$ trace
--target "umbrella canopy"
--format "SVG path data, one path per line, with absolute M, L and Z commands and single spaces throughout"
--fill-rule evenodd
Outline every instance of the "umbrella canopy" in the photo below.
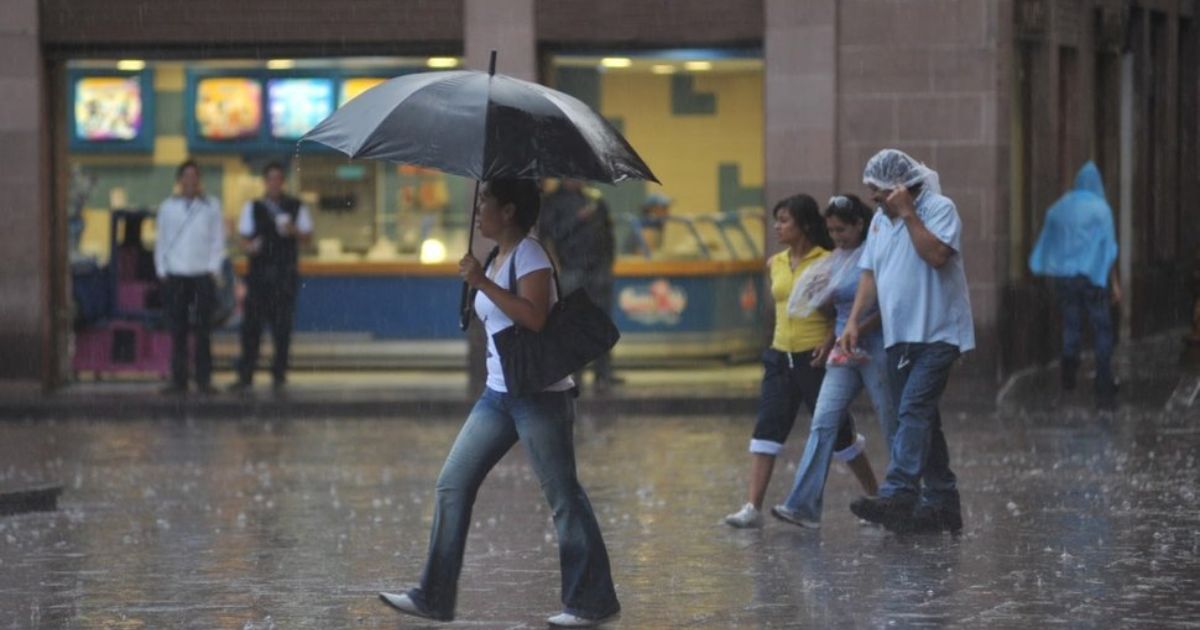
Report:
M 430 167 L 479 180 L 563 177 L 613 183 L 629 179 L 658 180 L 625 139 L 607 121 L 578 99 L 544 86 L 502 75 L 475 71 L 450 71 L 413 74 L 394 78 L 367 91 L 342 106 L 300 139 L 321 143 L 356 158 L 370 158 Z

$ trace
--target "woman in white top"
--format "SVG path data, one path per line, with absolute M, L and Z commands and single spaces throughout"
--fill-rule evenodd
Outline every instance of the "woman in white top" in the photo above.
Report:
M 402 612 L 441 621 L 453 620 L 457 587 L 475 494 L 490 470 L 519 441 L 525 448 L 554 515 L 561 564 L 563 612 L 548 619 L 552 626 L 587 627 L 612 619 L 620 610 L 612 580 L 608 556 L 593 510 L 576 476 L 573 443 L 574 401 L 570 376 L 535 395 L 509 395 L 492 335 L 515 324 L 534 331 L 541 330 L 556 299 L 551 263 L 540 244 L 527 235 L 540 211 L 540 193 L 536 182 L 527 180 L 498 180 L 485 183 L 479 196 L 478 227 L 480 234 L 498 242 L 498 251 L 486 269 L 470 253 L 460 261 L 460 274 L 476 294 L 474 306 L 488 336 L 487 388 L 471 412 L 450 451 L 436 484 L 436 503 L 429 552 L 419 586 L 401 594 L 380 593 L 382 600 Z M 510 266 L 514 267 L 517 287 L 509 287 Z

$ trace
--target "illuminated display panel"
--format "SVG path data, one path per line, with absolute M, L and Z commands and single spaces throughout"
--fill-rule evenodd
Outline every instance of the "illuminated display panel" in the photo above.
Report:
M 271 128 L 271 136 L 276 139 L 291 140 L 298 139 L 331 114 L 334 108 L 334 100 L 333 96 L 334 80 L 327 78 L 271 78 L 267 83 Z
M 243 77 L 213 77 L 200 79 L 196 86 L 195 115 L 198 136 L 206 140 L 223 141 L 253 139 L 258 137 L 262 124 L 262 88 L 259 80 Z

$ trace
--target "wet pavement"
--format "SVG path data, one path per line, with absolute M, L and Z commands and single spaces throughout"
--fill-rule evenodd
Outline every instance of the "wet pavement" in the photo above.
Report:
M 945 411 L 948 436 L 963 495 L 966 525 L 962 536 L 899 536 L 859 524 L 845 507 L 858 491 L 851 475 L 838 465 L 831 471 L 823 529 L 812 532 L 770 519 L 762 531 L 735 531 L 720 524 L 721 517 L 741 505 L 746 481 L 751 414 L 703 415 L 582 414 L 577 429 L 579 469 L 607 538 L 624 615 L 612 628 L 739 627 L 1109 626 L 1200 627 L 1200 417 L 1132 402 L 1105 416 L 1070 401 L 998 411 L 989 404 L 954 403 Z M 217 419 L 184 415 L 151 419 L 0 421 L 0 484 L 63 481 L 59 512 L 0 517 L 0 628 L 387 628 L 420 626 L 377 602 L 375 591 L 409 586 L 420 572 L 431 520 L 433 482 L 462 418 L 413 416 L 363 419 Z M 500 463 L 480 492 L 462 580 L 457 626 L 496 628 L 545 627 L 544 617 L 559 611 L 557 557 L 550 518 L 524 454 L 517 450 Z M 783 497 L 802 447 L 808 422 L 801 421 L 768 494 L 768 505 Z M 880 472 L 885 455 L 875 433 L 868 433 L 869 451 Z

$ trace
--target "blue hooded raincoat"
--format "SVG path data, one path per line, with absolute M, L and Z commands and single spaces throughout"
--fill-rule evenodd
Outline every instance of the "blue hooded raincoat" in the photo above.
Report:
M 1037 275 L 1059 277 L 1086 276 L 1093 285 L 1102 288 L 1107 287 L 1109 271 L 1118 254 L 1112 211 L 1106 200 L 1104 189 L 1099 171 L 1093 162 L 1089 161 L 1078 171 L 1073 189 L 1062 196 L 1048 210 L 1043 228 L 1029 260 L 1030 269 Z

